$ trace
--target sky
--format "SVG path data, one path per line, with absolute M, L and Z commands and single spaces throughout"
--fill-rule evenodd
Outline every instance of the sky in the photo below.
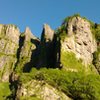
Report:
M 93 21 L 97 23 L 100 23 L 100 0 L 0 0 L 0 24 L 14 24 L 18 26 L 21 32 L 24 32 L 26 27 L 28 26 L 31 30 L 34 35 L 38 37 L 40 37 L 42 32 L 43 26 L 45 23 L 50 25 L 52 29 L 55 29 L 60 26 L 64 18 L 67 18 L 65 17 L 73 15 L 77 13 L 78 13 L 82 16 L 84 16 Z

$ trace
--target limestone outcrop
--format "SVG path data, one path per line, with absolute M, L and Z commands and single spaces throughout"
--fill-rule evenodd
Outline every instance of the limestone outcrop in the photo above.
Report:
M 44 24 L 43 29 L 41 40 L 44 39 L 45 39 L 46 42 L 51 41 L 53 41 L 54 35 L 54 30 L 52 30 L 48 24 Z
M 65 39 L 63 40 L 61 40 L 61 51 L 64 52 L 73 52 L 76 56 L 76 58 L 81 60 L 84 65 L 86 66 L 91 64 L 93 59 L 93 54 L 97 49 L 97 44 L 95 39 L 91 30 L 91 26 L 89 22 L 89 21 L 78 16 L 76 17 L 70 18 L 68 22 L 64 23 L 64 26 L 67 32 L 66 33 Z
M 32 65 L 34 61 L 33 58 L 34 60 L 33 56 L 34 58 L 37 49 L 40 42 L 40 40 L 32 34 L 30 29 L 27 27 L 25 31 L 25 32 L 20 35 L 19 48 L 17 53 L 18 57 L 18 62 L 17 60 L 16 68 L 18 68 L 18 70 L 26 71 L 30 70 L 32 66 L 35 66 L 33 65 Z
M 54 30 L 51 29 L 49 25 L 45 24 L 44 25 L 41 37 L 40 51 L 40 56 L 39 65 L 40 67 L 43 66 L 41 67 L 49 66 L 47 67 L 51 66 L 54 66 L 53 61 L 54 63 L 54 47 L 55 49 L 54 42 Z
M 19 71 L 23 71 L 27 72 L 31 70 L 32 67 L 51 67 L 55 68 L 59 66 L 67 66 L 65 65 L 63 64 L 64 60 L 62 54 L 64 52 L 71 52 L 75 54 L 76 58 L 77 59 L 82 62 L 83 65 L 87 66 L 91 64 L 92 64 L 93 58 L 93 53 L 96 51 L 97 47 L 96 39 L 94 37 L 91 30 L 91 26 L 89 21 L 78 16 L 71 18 L 66 22 L 63 23 L 61 27 L 63 26 L 64 27 L 62 31 L 58 33 L 57 35 L 55 31 L 51 29 L 49 25 L 45 24 L 44 25 L 41 37 L 41 41 L 31 33 L 30 29 L 27 27 L 24 33 L 20 33 L 18 28 L 14 25 L 0 25 L 0 62 L 1 62 L 0 66 L 1 72 L 0 70 L 1 76 L 1 80 L 6 81 L 4 80 L 9 80 L 9 76 L 11 72 L 13 69 Z M 65 34 L 63 40 L 62 37 L 63 33 Z M 71 66 L 69 65 L 68 65 L 69 68 Z
M 67 96 L 63 93 L 54 88 L 43 81 L 41 82 L 42 81 L 33 80 L 35 81 L 31 81 L 25 84 L 25 83 L 21 85 L 19 85 L 17 93 L 17 97 L 16 97 L 18 100 L 22 98 L 24 99 L 22 100 L 27 99 L 29 98 L 27 97 L 31 97 L 31 99 L 33 99 L 35 98 L 33 97 L 37 97 L 34 99 L 36 99 L 45 100 L 59 100 L 57 99 L 64 100 L 73 100 Z
M 97 47 L 96 41 L 94 37 L 93 36 L 92 31 L 91 33 L 91 28 L 90 24 L 87 20 L 83 19 L 80 17 L 75 17 L 71 19 L 70 19 L 67 24 L 67 28 L 66 26 L 67 30 L 68 34 L 67 34 L 68 36 L 64 41 L 62 44 L 62 49 L 65 51 L 70 51 L 74 53 L 75 53 L 76 56 L 79 60 L 79 58 L 83 60 L 84 64 L 87 65 L 92 63 L 93 57 L 92 53 L 94 53 L 96 51 Z
M 3 81 L 9 81 L 9 76 L 13 70 L 14 67 L 17 60 L 16 55 L 19 44 L 19 37 L 20 33 L 18 28 L 14 25 L 0 25 L 0 80 Z
M 67 94 L 65 89 L 67 89 L 67 82 L 69 85 L 68 89 L 69 88 L 71 87 L 69 83 L 70 79 L 65 81 L 63 77 L 63 72 L 72 72 L 70 73 L 76 72 L 74 73 L 82 72 L 87 74 L 91 73 L 100 74 L 100 25 L 96 24 L 91 24 L 91 22 L 79 16 L 72 16 L 74 17 L 69 17 L 56 31 L 52 30 L 49 25 L 45 24 L 44 23 L 42 34 L 40 39 L 34 36 L 31 31 L 28 27 L 26 28 L 25 32 L 21 33 L 18 28 L 14 25 L 4 25 L 0 24 L 0 81 L 2 84 L 8 81 L 7 86 L 8 88 L 9 86 L 12 93 L 9 97 L 17 100 L 21 100 L 19 99 L 25 100 L 29 98 L 34 97 L 45 100 L 71 100 L 68 96 L 73 97 L 70 91 L 67 91 L 69 96 L 64 94 Z M 49 69 L 53 69 L 51 70 L 50 71 L 49 76 L 52 74 L 52 70 L 53 70 L 55 71 L 53 72 L 54 76 L 53 77 L 47 77 L 46 73 Z M 34 71 L 32 72 L 33 68 L 35 68 L 39 74 L 33 75 Z M 55 72 L 59 72 L 62 71 L 61 74 L 57 73 L 57 74 L 59 78 L 55 77 L 56 76 Z M 41 75 L 40 69 L 45 73 Z M 74 78 L 73 81 L 71 79 L 72 86 L 74 84 Z M 28 78 L 26 83 L 24 83 L 26 78 Z M 20 82 L 21 77 L 24 81 Z M 59 83 L 61 78 L 63 82 Z M 48 68 L 46 69 L 42 69 L 43 67 Z M 56 84 L 55 83 L 56 81 L 60 84 Z M 53 78 L 55 78 L 56 79 L 54 81 Z M 58 88 L 59 85 L 62 86 Z M 75 82 L 77 82 L 76 78 Z M 64 83 L 65 87 L 63 87 Z

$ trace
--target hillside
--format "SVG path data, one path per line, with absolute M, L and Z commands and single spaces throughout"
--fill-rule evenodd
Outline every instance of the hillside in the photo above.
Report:
M 11 24 L 7 25 L 0 24 L 0 100 L 100 100 L 100 24 L 95 23 L 89 20 L 84 17 L 82 17 L 78 14 L 75 14 L 75 15 L 65 18 L 60 27 L 59 26 L 56 30 L 52 30 L 49 25 L 45 24 L 43 27 L 43 30 L 41 35 L 41 39 L 38 38 L 32 34 L 31 30 L 27 27 L 25 31 L 26 32 L 21 33 L 18 27 L 14 25 Z

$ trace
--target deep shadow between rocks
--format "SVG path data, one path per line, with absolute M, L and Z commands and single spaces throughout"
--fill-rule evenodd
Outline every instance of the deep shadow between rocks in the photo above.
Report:
M 37 49 L 32 50 L 32 53 L 30 62 L 26 63 L 23 68 L 23 72 L 31 72 L 29 71 L 33 68 L 31 67 L 36 67 L 36 66 L 38 62 L 39 52 L 39 48 L 40 42 L 39 41 L 35 39 L 31 39 L 31 43 L 35 44 L 36 48 Z
M 32 39 L 31 40 L 32 43 L 36 45 L 36 49 L 33 50 L 32 53 L 30 62 L 26 63 L 23 68 L 23 72 L 30 72 L 33 67 L 34 67 L 38 69 L 45 67 L 48 68 L 57 68 L 61 69 L 62 68 L 60 60 L 60 52 L 61 48 L 60 37 L 59 39 L 55 33 L 53 41 L 49 41 L 47 42 L 44 40 L 41 44 L 39 41 Z

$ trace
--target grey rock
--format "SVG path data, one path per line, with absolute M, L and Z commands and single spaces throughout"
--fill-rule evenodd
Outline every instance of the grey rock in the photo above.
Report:
M 32 95 L 34 95 L 38 98 L 44 100 L 73 100 L 67 96 L 62 92 L 59 91 L 53 87 L 42 81 L 32 80 L 34 81 L 26 82 L 28 83 L 23 83 L 22 85 L 18 87 L 17 95 L 17 99 L 20 99 L 21 97 L 25 98 L 26 96 L 29 97 Z M 28 89 L 29 88 L 31 89 Z
M 22 39 L 23 37 L 23 42 L 22 40 L 23 44 L 22 42 L 23 45 L 20 47 L 19 54 L 18 53 L 19 57 L 18 59 L 19 59 L 17 63 L 17 67 L 20 67 L 20 69 L 24 69 L 22 68 L 25 67 L 26 64 L 28 68 L 30 66 L 32 66 L 30 67 L 35 66 L 31 64 L 33 60 L 31 59 L 34 57 L 31 57 L 35 55 L 35 51 L 36 51 L 40 42 L 40 40 L 32 34 L 31 30 L 27 27 L 25 31 L 21 37 Z
M 42 34 L 44 39 L 46 39 L 46 42 L 51 41 L 53 40 L 54 34 L 54 30 L 51 29 L 49 25 L 45 24 L 44 23 L 43 32 Z
M 9 77 L 12 71 L 13 71 L 14 65 L 16 62 L 16 58 L 17 60 L 16 55 L 19 44 L 19 37 L 20 33 L 18 28 L 14 25 L 0 25 L 0 74 L 1 72 L 0 80 L 3 81 L 9 81 Z
M 62 44 L 61 42 L 62 48 L 64 51 L 70 51 L 76 54 L 76 56 L 79 60 L 81 58 L 83 61 L 84 65 L 87 65 L 92 63 L 93 57 L 92 53 L 94 53 L 96 51 L 97 47 L 96 41 L 95 38 L 94 38 L 90 28 L 90 23 L 86 20 L 80 17 L 76 17 L 72 18 L 70 21 L 69 19 L 68 26 L 66 27 L 68 31 L 68 36 L 70 36 L 66 38 Z

